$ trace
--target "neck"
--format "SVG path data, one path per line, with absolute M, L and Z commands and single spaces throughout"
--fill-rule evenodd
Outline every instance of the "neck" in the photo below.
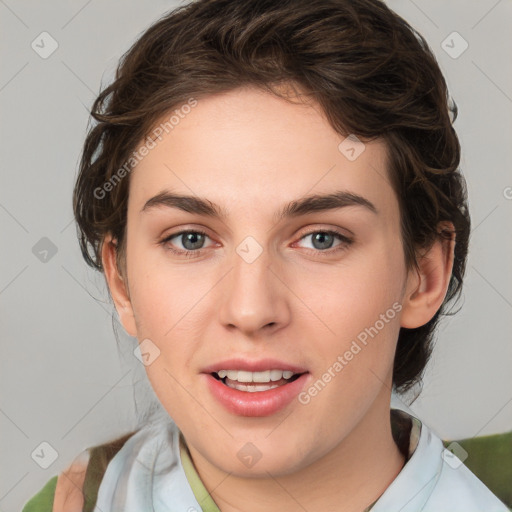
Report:
M 403 467 L 405 460 L 394 441 L 391 433 L 389 397 L 370 409 L 348 436 L 331 451 L 308 466 L 296 472 L 284 476 L 254 479 L 236 476 L 224 472 L 212 465 L 197 452 L 189 447 L 197 471 L 201 479 L 222 512 L 274 512 L 285 510 L 317 510 L 343 512 L 362 512 L 380 496 L 396 477 Z

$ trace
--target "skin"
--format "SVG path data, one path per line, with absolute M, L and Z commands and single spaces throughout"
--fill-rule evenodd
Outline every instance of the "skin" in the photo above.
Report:
M 291 510 L 361 511 L 381 495 L 401 470 L 404 460 L 392 439 L 389 414 L 393 358 L 400 327 L 416 328 L 431 319 L 444 300 L 452 269 L 454 242 L 437 242 L 419 261 L 419 271 L 406 269 L 400 231 L 398 201 L 388 179 L 386 146 L 380 139 L 366 144 L 364 152 L 354 161 L 349 161 L 337 148 L 345 138 L 333 130 L 316 104 L 292 104 L 268 93 L 249 87 L 200 99 L 197 105 L 137 166 L 130 176 L 125 268 L 116 268 L 115 247 L 107 236 L 102 254 L 108 285 L 125 330 L 140 340 L 150 339 L 161 353 L 145 370 L 157 396 L 182 431 L 200 477 L 222 512 Z M 319 379 L 365 328 L 372 326 L 396 302 L 402 309 L 306 406 L 296 400 L 276 414 L 266 417 L 244 417 L 228 412 L 210 395 L 200 371 L 207 365 L 235 356 L 256 359 L 271 357 L 307 368 L 310 373 L 305 389 Z M 274 214 L 287 203 L 307 195 L 327 193 L 342 189 L 361 195 L 375 205 L 377 214 L 359 205 L 274 222 Z M 229 213 L 224 221 L 163 206 L 140 212 L 147 200 L 165 190 L 208 198 Z M 181 235 L 162 245 L 159 241 L 182 229 L 207 231 L 201 255 L 188 258 L 171 253 L 169 247 L 186 251 Z M 264 251 L 254 262 L 248 264 L 235 250 L 248 235 L 254 238 Z M 334 228 L 354 241 L 348 245 L 335 237 L 329 246 L 314 245 L 312 234 Z M 261 459 L 249 469 L 236 454 L 249 441 L 261 452 Z

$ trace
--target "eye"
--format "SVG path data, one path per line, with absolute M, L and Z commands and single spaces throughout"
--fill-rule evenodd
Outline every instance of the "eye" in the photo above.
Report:
M 204 231 L 198 230 L 185 230 L 171 234 L 159 242 L 162 245 L 168 250 L 178 255 L 189 257 L 195 257 L 201 255 L 204 248 L 205 239 L 210 237 Z M 323 254 L 330 255 L 338 251 L 343 250 L 353 243 L 351 239 L 341 233 L 334 230 L 314 230 L 301 236 L 299 240 L 304 240 L 311 236 L 312 243 L 312 247 L 307 249 L 313 250 L 317 254 Z M 175 248 L 176 244 L 181 244 L 182 248 Z M 333 245 L 336 240 L 339 241 L 338 245 Z M 173 242 L 174 238 L 177 241 Z
M 354 241 L 341 233 L 334 230 L 317 230 L 304 234 L 299 240 L 304 240 L 311 236 L 312 251 L 331 254 L 335 252 L 346 249 Z M 341 242 L 333 247 L 333 245 L 337 238 Z
M 184 230 L 170 235 L 163 239 L 160 243 L 162 245 L 172 252 L 182 255 L 189 256 L 196 256 L 202 252 L 204 242 L 205 238 L 209 238 L 205 232 L 200 230 Z M 171 247 L 176 243 L 181 244 L 183 249 Z M 172 242 L 175 238 L 177 242 Z

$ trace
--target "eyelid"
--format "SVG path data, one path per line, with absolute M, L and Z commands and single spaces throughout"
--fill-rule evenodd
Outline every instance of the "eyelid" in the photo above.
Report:
M 297 240 L 293 244 L 293 246 L 308 236 L 318 233 L 324 233 L 332 235 L 339 238 L 340 243 L 336 246 L 323 250 L 311 248 L 304 248 L 305 250 L 321 257 L 326 256 L 332 256 L 337 253 L 346 249 L 354 242 L 354 238 L 343 233 L 342 228 L 336 227 L 318 227 L 313 227 L 305 228 L 296 235 Z M 198 233 L 208 238 L 213 239 L 208 234 L 204 228 L 186 227 L 169 234 L 159 241 L 159 245 L 166 247 L 170 240 L 186 233 Z M 198 257 L 202 255 L 209 247 L 203 247 L 195 250 L 181 249 L 175 249 L 167 246 L 167 250 L 179 256 L 190 257 Z
M 168 243 L 172 239 L 184 234 L 189 233 L 195 233 L 200 234 L 212 240 L 212 238 L 204 229 L 200 228 L 184 228 L 186 229 L 181 229 L 177 231 L 164 236 L 163 238 L 159 238 L 159 244 L 163 244 Z M 197 252 L 204 249 L 202 248 L 192 252 Z M 190 250 L 186 251 L 190 253 Z
M 340 236 L 348 241 L 352 241 L 353 234 L 347 235 L 340 231 L 340 228 L 322 227 L 315 228 L 305 228 L 299 232 L 296 236 L 299 240 L 311 234 L 321 232 L 335 234 Z M 160 238 L 160 242 L 164 242 L 183 234 L 192 232 L 199 233 L 211 239 L 212 237 L 202 228 L 185 228 L 175 232 L 171 233 L 167 235 L 162 238 Z
M 342 228 L 335 226 L 327 226 L 316 226 L 305 228 L 299 231 L 297 238 L 301 239 L 305 236 L 313 234 L 318 232 L 331 233 L 336 234 L 343 238 L 347 240 L 353 241 L 354 235 L 352 232 L 347 229 Z

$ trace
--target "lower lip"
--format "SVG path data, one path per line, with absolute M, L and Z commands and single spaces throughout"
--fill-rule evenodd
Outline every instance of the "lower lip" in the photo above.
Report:
M 258 417 L 271 415 L 283 409 L 292 402 L 304 387 L 310 373 L 305 373 L 292 382 L 269 390 L 256 392 L 246 392 L 231 388 L 224 384 L 219 380 L 209 374 L 204 374 L 207 380 L 208 386 L 212 394 L 218 401 L 222 405 L 230 412 L 242 416 Z

